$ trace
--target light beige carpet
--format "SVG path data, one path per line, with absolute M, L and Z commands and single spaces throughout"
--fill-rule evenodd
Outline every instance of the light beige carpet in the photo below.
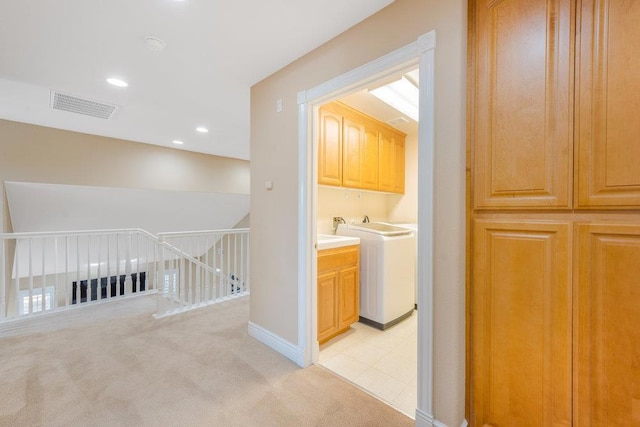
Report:
M 409 426 L 415 424 L 412 420 L 320 367 L 303 369 L 247 335 L 248 301 L 244 299 L 157 320 L 150 317 L 149 313 L 130 315 L 110 320 L 86 320 L 71 327 L 39 333 L 0 339 L 0 426 L 336 426 Z

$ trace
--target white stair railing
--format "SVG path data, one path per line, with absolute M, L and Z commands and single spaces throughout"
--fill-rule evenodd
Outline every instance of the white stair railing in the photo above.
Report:
M 185 232 L 159 233 L 158 236 L 162 245 L 161 256 L 163 261 L 159 268 L 160 276 L 164 278 L 163 287 L 158 289 L 159 296 L 158 317 L 165 316 L 249 294 L 250 289 L 249 266 L 249 229 L 231 229 Z
M 33 316 L 102 302 L 143 293 L 155 292 L 157 288 L 157 266 L 159 262 L 158 238 L 143 230 L 135 229 L 61 232 L 43 232 L 0 234 L 0 321 L 9 319 Z
M 54 312 L 101 303 L 132 296 L 158 293 L 158 316 L 163 316 L 248 294 L 249 288 L 248 229 L 224 230 L 161 234 L 159 238 L 141 229 L 111 230 L 0 234 L 0 322 L 43 315 Z

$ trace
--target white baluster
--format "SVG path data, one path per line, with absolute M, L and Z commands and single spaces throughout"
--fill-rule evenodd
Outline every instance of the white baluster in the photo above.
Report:
M 87 297 L 86 302 L 87 304 L 91 303 L 92 299 L 91 272 L 90 270 L 91 266 L 90 260 L 91 261 L 90 255 L 91 253 L 90 249 L 91 241 L 91 236 L 87 234 L 87 280 L 86 278 L 87 285 L 87 289 L 86 293 Z
M 68 236 L 65 236 L 65 293 L 65 307 L 69 307 L 71 302 L 70 295 L 69 270 L 69 253 Z
M 58 305 L 59 280 L 58 267 L 59 258 L 58 251 L 58 239 L 56 236 L 54 239 L 54 266 L 55 266 L 53 274 L 54 274 L 54 291 L 52 296 L 53 300 L 52 303 L 52 307 L 54 310 L 57 309 Z
M 101 248 L 102 240 L 102 235 L 98 233 L 98 253 L 97 258 L 98 256 L 97 277 L 97 284 L 96 293 L 97 291 L 96 300 L 98 301 L 102 300 L 102 291 L 101 280 L 102 276 L 101 274 L 102 270 L 101 268 L 102 252 Z
M 250 231 L 248 231 L 246 235 L 247 239 L 246 262 L 246 273 L 245 282 L 247 291 L 250 292 Z
M 5 267 L 7 266 L 5 245 L 6 243 L 5 239 L 0 239 L 0 320 L 4 320 L 7 316 L 6 293 L 6 277 L 8 269 Z
M 107 235 L 107 289 L 106 294 L 107 300 L 111 299 L 111 279 L 112 275 L 111 262 L 111 245 L 110 243 L 111 239 L 111 235 Z
M 20 275 L 19 269 L 20 271 L 20 243 L 19 239 L 15 239 L 15 262 L 16 270 L 14 284 L 15 306 L 15 312 L 17 316 L 20 311 L 20 305 L 23 303 L 20 299 L 20 285 L 19 281 Z
M 46 287 L 46 271 L 45 273 L 46 263 L 45 257 L 46 251 L 46 242 L 47 242 L 46 238 L 42 238 L 42 260 L 41 283 L 41 302 L 40 300 L 41 311 L 40 309 L 41 314 L 44 314 L 46 307 L 46 303 L 45 301 L 46 297 L 45 293 Z
M 80 235 L 76 236 L 76 252 L 77 256 L 76 279 L 76 304 L 79 305 L 81 304 L 81 292 L 80 269 L 80 244 L 79 246 Z
M 131 233 L 126 234 L 125 247 L 125 295 L 130 295 L 133 289 L 132 284 L 132 280 L 131 276 L 132 272 L 131 262 L 132 244 L 132 238 Z

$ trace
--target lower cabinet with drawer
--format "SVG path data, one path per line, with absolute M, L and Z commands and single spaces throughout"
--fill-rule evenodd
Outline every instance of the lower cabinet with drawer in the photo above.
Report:
M 355 245 L 322 250 L 318 251 L 318 279 L 317 289 L 318 313 L 317 317 L 318 331 L 318 342 L 322 343 L 348 330 L 351 324 L 357 322 L 359 318 L 359 246 Z

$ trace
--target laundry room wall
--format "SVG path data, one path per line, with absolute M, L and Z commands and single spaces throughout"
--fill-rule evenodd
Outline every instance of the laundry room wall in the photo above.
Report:
M 333 234 L 333 217 L 339 216 L 345 219 L 346 222 L 362 222 L 365 215 L 369 217 L 370 221 L 386 221 L 388 217 L 387 201 L 388 195 L 383 193 L 336 187 L 318 187 L 318 196 L 317 225 L 318 233 L 325 234 Z
M 320 234 L 333 234 L 333 217 L 340 216 L 348 222 L 361 222 L 366 214 L 372 222 L 377 221 L 396 223 L 417 223 L 418 151 L 418 139 L 416 134 L 408 134 L 405 144 L 405 194 L 393 194 L 336 187 L 320 186 L 318 189 L 317 228 Z

